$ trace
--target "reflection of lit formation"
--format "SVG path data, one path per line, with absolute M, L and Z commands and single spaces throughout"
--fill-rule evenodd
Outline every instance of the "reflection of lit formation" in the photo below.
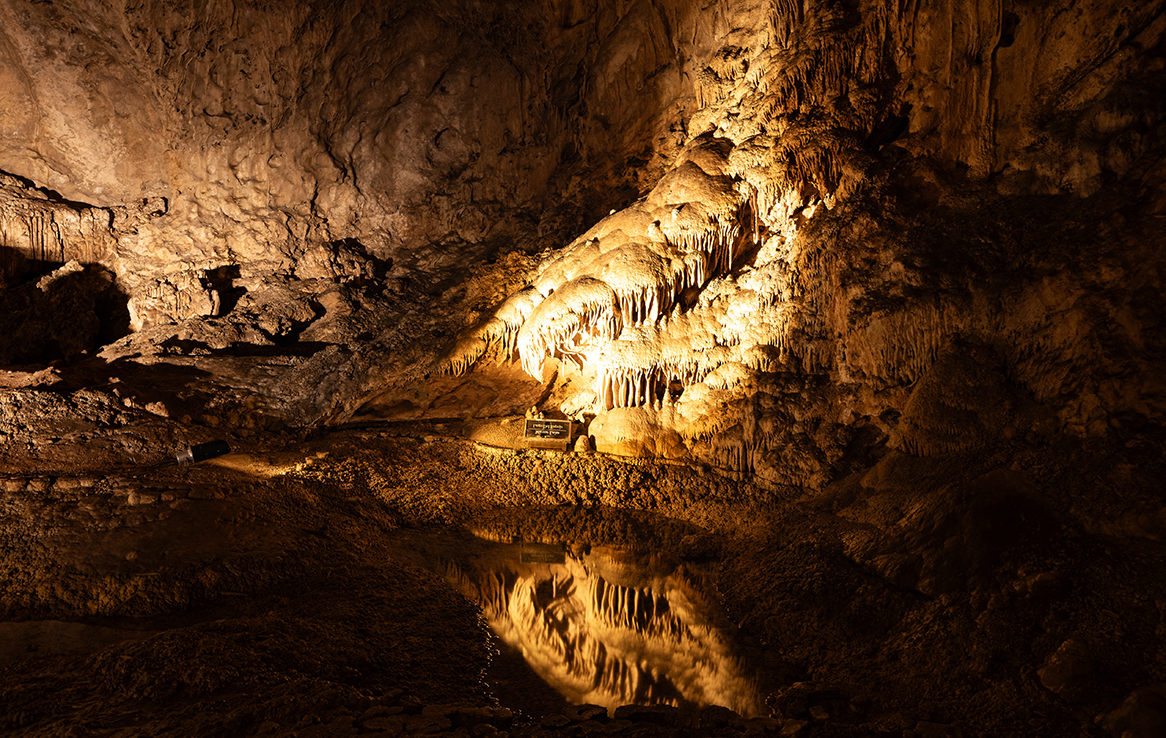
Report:
M 479 603 L 492 629 L 508 644 L 519 649 L 537 674 L 572 701 L 613 707 L 624 704 L 664 704 L 678 706 L 724 705 L 746 716 L 757 712 L 755 690 L 719 629 L 708 623 L 708 612 L 696 590 L 679 571 L 633 587 L 616 582 L 629 576 L 625 567 L 609 557 L 566 557 L 565 564 L 520 564 L 514 547 L 507 547 L 511 556 L 480 556 L 464 567 L 450 563 L 447 576 L 467 595 Z

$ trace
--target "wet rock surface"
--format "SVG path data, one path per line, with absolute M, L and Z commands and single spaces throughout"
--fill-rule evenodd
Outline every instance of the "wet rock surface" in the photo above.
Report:
M 285 735 L 434 734 L 586 735 L 607 732 L 656 735 L 1050 735 L 1096 730 L 1095 714 L 1115 724 L 1153 724 L 1154 696 L 1129 697 L 1161 681 L 1162 549 L 1154 539 L 1101 532 L 1091 512 L 1096 484 L 1048 471 L 1067 452 L 1099 473 L 1134 450 L 1080 445 L 1025 452 L 919 458 L 892 452 L 871 471 L 816 493 L 781 494 L 688 467 L 607 456 L 485 447 L 465 438 L 455 424 L 402 425 L 335 432 L 307 441 L 232 438 L 236 452 L 190 467 L 109 469 L 51 459 L 3 479 L 4 628 L 14 639 L 0 668 L 7 734 L 24 736 L 224 733 Z M 435 526 L 448 532 L 444 550 L 471 550 L 483 540 L 526 541 L 546 548 L 612 546 L 709 570 L 712 592 L 753 664 L 761 715 L 747 718 L 725 708 L 621 707 L 613 711 L 573 707 L 548 694 L 536 675 L 489 633 L 474 601 L 462 597 L 416 538 Z M 172 436 L 137 427 L 146 455 L 163 456 Z M 995 512 L 995 496 L 1022 485 L 1027 507 Z M 112 416 L 90 419 L 92 439 L 119 440 Z M 1126 485 L 1121 491 L 1131 505 L 1155 492 Z M 946 499 L 935 522 L 925 516 L 931 499 Z M 36 649 L 49 631 L 62 647 Z

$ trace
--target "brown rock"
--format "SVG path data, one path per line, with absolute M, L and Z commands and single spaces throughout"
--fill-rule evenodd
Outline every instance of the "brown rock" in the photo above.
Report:
M 1048 659 L 1045 665 L 1037 672 L 1041 682 L 1048 690 L 1068 697 L 1077 696 L 1084 686 L 1093 670 L 1094 659 L 1092 648 L 1080 640 L 1072 638 L 1063 642 L 1059 648 Z
M 361 720 L 362 727 L 366 730 L 373 731 L 380 731 L 392 734 L 397 733 L 403 730 L 406 723 L 404 718 L 384 715 L 365 720 Z
M 1123 738 L 1149 738 L 1166 734 L 1166 685 L 1159 684 L 1136 690 L 1127 697 L 1120 706 L 1102 719 L 1102 725 L 1112 736 Z

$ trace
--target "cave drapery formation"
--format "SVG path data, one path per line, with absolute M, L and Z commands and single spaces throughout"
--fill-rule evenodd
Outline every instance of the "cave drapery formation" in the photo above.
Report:
M 396 677 L 367 677 L 358 712 L 387 731 L 424 728 L 412 694 L 365 706 L 371 690 L 399 685 L 436 702 L 487 700 L 469 673 L 489 659 L 471 613 L 446 584 L 391 562 L 412 560 L 386 531 L 441 524 L 477 529 L 500 509 L 577 507 L 588 522 L 506 523 L 509 538 L 632 546 L 645 535 L 681 558 L 724 561 L 715 588 L 767 665 L 756 682 L 737 673 L 727 627 L 707 628 L 669 605 L 668 637 L 652 631 L 660 603 L 705 597 L 673 577 L 637 584 L 597 563 L 444 572 L 509 644 L 526 646 L 534 670 L 580 701 L 721 704 L 787 733 L 840 730 L 806 703 L 871 730 L 941 735 L 940 712 L 994 736 L 1066 729 L 1150 736 L 1166 721 L 1166 591 L 1143 575 L 1165 563 L 1166 516 L 1160 495 L 1166 392 L 1162 317 L 1166 222 L 1166 3 L 1107 0 L 496 0 L 304 0 L 0 0 L 0 536 L 3 626 L 97 618 L 161 618 L 356 562 L 366 579 L 328 605 L 289 598 L 230 615 L 282 643 L 278 618 L 336 625 L 344 669 L 295 672 L 300 698 L 385 662 Z M 175 629 L 84 662 L 128 699 L 211 698 L 230 681 L 202 662 L 237 635 L 203 623 L 190 653 Z M 0 693 L 15 706 L 0 727 L 39 736 L 71 725 L 35 696 L 61 685 L 27 669 L 0 678 Z M 427 657 L 370 633 L 363 597 L 407 612 L 416 640 L 461 669 L 400 677 Z M 590 454 L 550 455 L 524 449 L 521 416 L 531 411 L 576 420 Z M 178 448 L 220 437 L 259 449 L 177 477 L 155 465 Z M 122 667 L 163 652 L 203 664 L 144 685 Z M 249 653 L 238 668 L 261 695 L 282 657 Z M 905 693 L 933 683 L 951 691 L 943 709 L 907 710 Z M 604 517 L 609 509 L 655 512 L 671 537 Z M 180 522 L 205 503 L 213 534 L 194 542 Z M 881 679 L 884 710 L 838 696 Z M 291 729 L 289 706 L 232 720 Z M 464 649 L 433 628 L 437 610 L 463 626 Z M 247 733 L 200 715 L 166 728 Z M 478 722 L 526 731 L 501 713 L 474 713 Z M 251 494 L 236 517 L 227 512 L 229 491 Z M 969 663 L 948 670 L 936 655 L 963 651 Z M 574 648 L 588 668 L 551 663 Z M 653 610 L 635 625 L 637 597 Z M 664 661 L 688 676 L 660 676 Z
M 560 403 L 568 414 L 600 413 L 600 445 L 623 452 L 682 455 L 787 485 L 826 480 L 837 443 L 801 430 L 785 378 L 831 385 L 810 414 L 828 423 L 904 410 L 902 391 L 923 377 L 953 340 L 987 346 L 1007 379 L 1056 412 L 1056 423 L 1076 433 L 1100 433 L 1120 415 L 1156 416 L 1153 372 L 1126 361 L 1145 343 L 1136 296 L 1156 278 L 1122 238 L 1153 242 L 1131 225 L 1113 233 L 1025 229 L 1025 210 L 1062 207 L 1054 197 L 1099 199 L 1123 181 L 1147 182 L 1142 157 L 1157 150 L 1159 71 L 1132 51 L 1157 43 L 1157 4 L 1106 13 L 1052 7 L 1022 16 L 1002 4 L 735 3 L 697 10 L 682 3 L 601 8 L 575 2 L 526 8 L 493 7 L 470 25 L 461 9 L 408 4 L 382 11 L 351 2 L 323 15 L 309 3 L 275 20 L 259 5 L 207 5 L 201 22 L 189 23 L 190 7 L 146 4 L 87 15 L 80 5 L 6 8 L 4 137 L 0 145 L 3 237 L 6 280 L 39 265 L 78 263 L 116 278 L 132 328 L 212 347 L 312 339 L 342 346 L 381 331 L 386 306 L 361 286 L 425 283 L 436 300 L 464 297 L 452 275 L 469 260 L 550 252 L 533 271 L 514 264 L 502 279 L 530 281 L 498 306 L 495 292 L 471 281 L 463 338 L 427 370 L 465 374 L 493 344 L 493 358 L 514 359 L 539 382 L 550 359 L 575 390 Z M 317 373 L 358 372 L 370 379 L 313 404 L 316 418 L 350 415 L 388 373 L 381 360 L 342 351 L 313 367 Z M 403 417 L 448 414 L 450 389 L 408 399 Z M 1124 294 L 1099 295 L 1093 284 L 1120 272 Z M 1042 253 L 1036 242 L 1065 241 L 1082 253 Z M 371 44 L 386 26 L 399 44 Z M 518 28 L 548 41 L 524 44 Z

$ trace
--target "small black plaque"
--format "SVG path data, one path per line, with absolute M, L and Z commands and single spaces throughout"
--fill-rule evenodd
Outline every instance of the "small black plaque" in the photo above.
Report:
M 520 561 L 524 563 L 565 564 L 565 552 L 561 546 L 528 543 L 523 545 L 520 551 Z
M 520 562 L 525 563 L 565 564 L 565 554 L 562 552 L 522 552 L 520 556 Z

